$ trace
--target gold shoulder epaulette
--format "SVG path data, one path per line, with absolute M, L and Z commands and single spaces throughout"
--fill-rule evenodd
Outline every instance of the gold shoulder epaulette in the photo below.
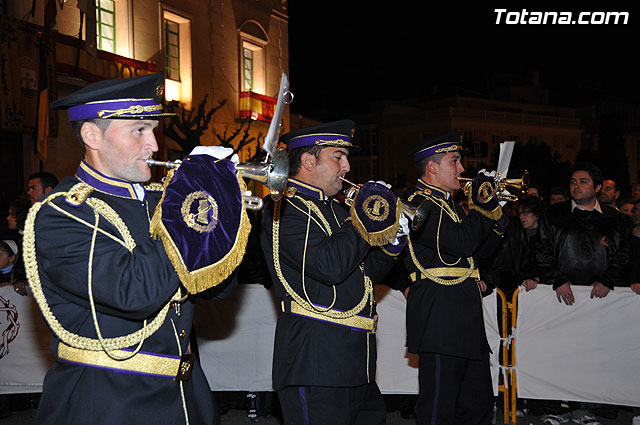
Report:
M 81 182 L 76 184 L 66 193 L 65 198 L 66 203 L 72 206 L 77 207 L 83 205 L 94 190 L 94 188 L 83 182 Z
M 155 182 L 151 183 L 144 185 L 144 188 L 148 191 L 156 192 L 160 192 L 164 190 L 164 184 L 158 182 Z
M 408 202 L 412 202 L 415 197 L 419 196 L 424 198 L 428 198 L 432 195 L 432 191 L 429 189 L 421 189 L 423 190 L 418 190 L 413 193 L 409 196 L 407 200 Z
M 297 189 L 293 187 L 287 187 L 284 193 L 284 196 L 288 198 L 293 198 L 295 195 L 297 191 Z

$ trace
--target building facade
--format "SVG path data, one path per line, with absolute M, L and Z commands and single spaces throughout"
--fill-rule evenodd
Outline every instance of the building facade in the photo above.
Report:
M 206 110 L 226 100 L 200 137 L 200 144 L 220 144 L 220 137 L 236 147 L 251 120 L 245 139 L 251 141 L 239 150 L 241 162 L 256 155 L 272 116 L 282 71 L 288 72 L 288 17 L 286 0 L 79 0 L 78 7 L 72 2 L 18 0 L 1 4 L 0 53 L 0 82 L 3 86 L 1 105 L 3 118 L 0 123 L 3 188 L 3 201 L 7 202 L 25 190 L 26 176 L 40 170 L 52 172 L 59 178 L 72 174 L 83 155 L 83 147 L 72 133 L 65 112 L 50 111 L 48 135 L 38 144 L 36 140 L 39 116 L 38 101 L 43 86 L 48 89 L 48 100 L 63 97 L 92 82 L 108 78 L 122 78 L 162 71 L 166 77 L 166 99 L 176 101 L 182 109 L 195 112 L 206 96 Z M 183 155 L 180 145 L 160 131 L 158 135 L 160 150 L 156 156 L 161 159 L 174 159 Z M 283 122 L 284 131 L 289 129 L 288 109 Z M 243 128 L 235 139 L 230 138 L 239 128 Z
M 573 161 L 582 148 L 582 132 L 580 117 L 575 109 L 488 99 L 455 96 L 435 101 L 409 105 L 399 104 L 389 104 L 383 107 L 376 117 L 365 117 L 359 120 L 358 142 L 363 149 L 352 160 L 354 176 L 359 181 L 381 178 L 400 188 L 409 185 L 417 179 L 415 165 L 407 153 L 422 139 L 456 130 L 463 131 L 463 144 L 470 150 L 464 157 L 464 167 L 477 170 L 491 165 L 493 152 L 503 141 L 530 142 L 543 142 L 551 146 L 561 159 Z

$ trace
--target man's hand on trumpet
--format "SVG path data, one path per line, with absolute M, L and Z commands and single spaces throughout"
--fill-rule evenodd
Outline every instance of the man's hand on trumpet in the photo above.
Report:
M 494 170 L 490 172 L 489 173 L 486 169 L 482 169 L 478 172 L 479 176 L 481 173 L 488 177 L 489 177 L 494 180 L 495 180 L 497 172 Z
M 392 185 L 380 180 L 381 181 L 377 181 L 369 180 L 368 183 L 377 183 L 382 185 L 386 187 L 391 190 L 392 189 Z
M 208 155 L 216 159 L 228 159 L 236 165 L 240 162 L 237 154 L 233 154 L 233 148 L 220 146 L 208 146 L 200 145 L 202 146 L 197 146 L 191 151 L 190 155 Z
M 390 243 L 395 246 L 401 243 L 401 237 L 409 235 L 410 231 L 409 224 L 409 219 L 413 217 L 408 217 L 404 211 L 399 220 L 399 226 L 398 231 L 395 238 Z M 392 185 L 387 183 L 383 181 L 376 181 L 376 183 L 383 185 L 389 189 L 392 190 Z
M 400 238 L 409 234 L 409 220 L 404 212 L 399 219 L 399 226 L 398 231 L 395 238 L 391 242 L 390 240 L 391 245 L 396 246 L 401 243 Z M 366 183 L 376 183 L 385 186 L 387 189 L 392 190 L 392 185 L 380 180 L 381 181 L 377 181 L 370 180 Z
M 401 243 L 400 238 L 409 234 L 409 221 L 405 214 L 403 213 L 399 219 L 399 226 L 398 231 L 394 240 L 393 239 L 390 243 L 395 246 Z
M 493 211 L 499 206 L 496 194 L 495 171 L 491 173 L 487 173 L 484 169 L 479 171 L 477 176 L 472 181 L 471 199 L 475 205 L 487 211 Z
M 469 197 L 469 203 L 470 209 L 477 211 L 489 218 L 496 221 L 502 216 L 502 211 L 496 195 L 497 187 L 496 189 L 495 172 L 493 176 L 482 169 L 475 178 L 471 181 L 471 191 L 468 193 Z

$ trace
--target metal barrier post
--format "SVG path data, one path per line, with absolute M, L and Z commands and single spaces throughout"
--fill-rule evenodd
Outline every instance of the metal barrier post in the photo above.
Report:
M 512 337 L 510 347 L 510 360 L 509 365 L 510 387 L 511 411 L 511 425 L 517 425 L 517 420 L 516 411 L 517 391 L 516 362 L 515 358 L 516 348 L 515 340 Z M 517 303 L 519 291 L 518 287 L 514 292 L 510 303 L 508 303 L 508 308 L 511 315 L 511 325 L 510 330 L 515 330 L 517 325 Z
M 500 289 L 496 289 L 496 293 L 500 303 L 501 308 L 500 327 L 501 346 L 500 349 L 502 354 L 499 358 L 499 360 L 502 364 L 502 366 L 506 366 L 509 362 L 509 355 L 507 342 L 507 306 L 505 294 Z M 509 421 L 510 393 L 508 387 L 508 375 L 501 373 L 502 383 L 498 385 L 498 389 L 503 395 L 503 401 L 504 423 L 508 425 Z

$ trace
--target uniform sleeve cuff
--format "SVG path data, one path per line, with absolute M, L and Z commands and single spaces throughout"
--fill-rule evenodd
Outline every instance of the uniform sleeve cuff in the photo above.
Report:
M 407 240 L 406 236 L 401 236 L 403 237 L 399 238 L 399 242 L 397 245 L 393 245 L 389 243 L 381 247 L 381 248 L 386 254 L 390 256 L 397 257 L 407 245 Z

